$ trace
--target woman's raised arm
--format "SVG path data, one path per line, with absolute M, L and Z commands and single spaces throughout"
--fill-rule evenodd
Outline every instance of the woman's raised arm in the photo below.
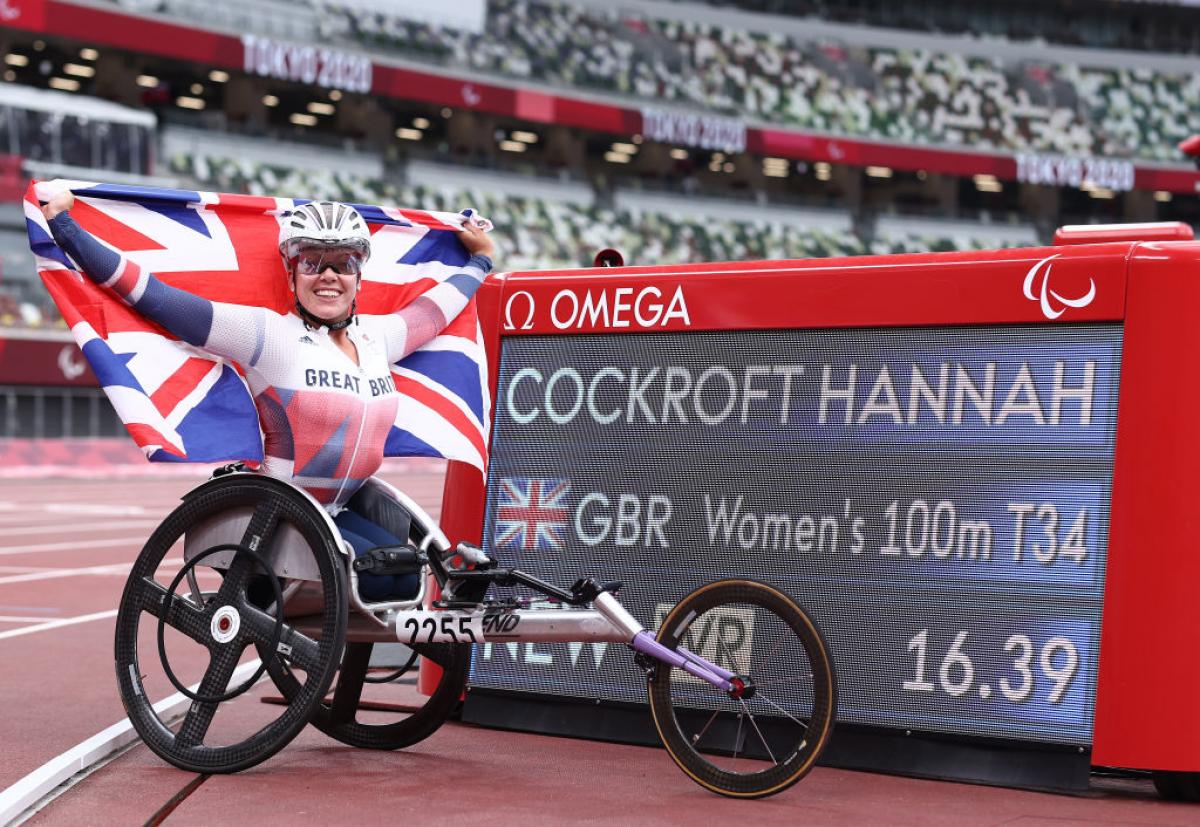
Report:
M 388 361 L 393 363 L 400 360 L 436 337 L 466 306 L 492 267 L 493 242 L 483 230 L 468 221 L 458 235 L 471 257 L 463 269 L 428 290 L 397 312 L 386 317 L 385 337 Z
M 68 190 L 54 195 L 42 209 L 54 239 L 93 282 L 109 288 L 143 317 L 157 323 L 185 342 L 251 367 L 262 348 L 267 326 L 275 315 L 263 308 L 213 302 L 166 284 L 119 252 L 103 244 L 74 221 L 69 212 L 75 198 Z

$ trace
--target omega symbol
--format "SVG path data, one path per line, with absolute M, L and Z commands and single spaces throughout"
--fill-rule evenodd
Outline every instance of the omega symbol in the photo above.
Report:
M 1049 280 L 1053 260 L 1060 254 L 1055 254 L 1036 263 L 1028 272 L 1025 278 L 1023 288 L 1025 297 L 1032 301 L 1039 301 L 1041 310 L 1047 319 L 1056 319 L 1064 313 L 1067 307 L 1080 308 L 1090 305 L 1096 294 L 1094 279 L 1089 278 L 1089 287 L 1085 295 L 1075 298 L 1067 298 L 1049 288 Z M 1040 277 L 1040 282 L 1035 294 L 1034 283 Z
M 527 291 L 522 290 L 515 293 L 510 296 L 505 306 L 505 319 L 504 330 L 530 330 L 533 326 L 535 304 L 533 296 Z M 518 327 L 513 318 L 514 308 L 519 310 L 521 306 L 517 299 L 523 296 L 527 301 L 527 315 L 523 324 Z

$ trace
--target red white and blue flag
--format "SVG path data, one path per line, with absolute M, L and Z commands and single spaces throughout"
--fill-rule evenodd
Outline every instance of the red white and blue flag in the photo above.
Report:
M 527 551 L 546 551 L 564 548 L 564 537 L 568 516 L 567 500 L 570 484 L 567 479 L 517 478 L 502 477 L 495 508 L 495 545 L 499 548 L 507 547 Z
M 51 236 L 39 206 L 66 186 L 77 196 L 71 215 L 85 229 L 167 283 L 210 300 L 260 306 L 286 314 L 294 305 L 276 246 L 280 216 L 305 200 L 65 181 L 31 183 L 24 204 L 30 243 L 43 281 L 127 429 L 151 461 L 210 462 L 241 460 L 259 464 L 264 456 L 257 412 L 240 367 L 187 344 L 131 310 L 116 294 L 83 276 Z M 485 352 L 474 301 L 438 337 L 391 368 L 402 401 L 385 445 L 386 456 L 432 456 L 463 461 L 485 470 L 490 410 Z M 372 254 L 364 269 L 357 311 L 368 315 L 395 311 L 463 267 L 470 257 L 456 235 L 464 217 L 459 215 L 355 204 L 372 230 Z

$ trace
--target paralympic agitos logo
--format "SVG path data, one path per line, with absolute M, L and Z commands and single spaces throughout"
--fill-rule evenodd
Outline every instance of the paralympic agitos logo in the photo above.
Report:
M 1048 319 L 1052 320 L 1061 316 L 1067 308 L 1081 308 L 1090 304 L 1096 296 L 1095 281 L 1089 277 L 1089 287 L 1084 295 L 1072 298 L 1061 295 L 1049 286 L 1053 260 L 1060 254 L 1054 254 L 1036 263 L 1027 273 L 1024 280 L 1023 291 L 1026 298 L 1032 301 L 1038 301 L 1043 315 Z

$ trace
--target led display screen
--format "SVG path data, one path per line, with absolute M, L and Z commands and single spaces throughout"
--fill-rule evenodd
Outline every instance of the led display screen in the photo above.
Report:
M 860 724 L 1074 745 L 1091 742 L 1108 530 L 1122 332 L 1118 324 L 999 326 L 506 337 L 502 342 L 484 532 L 485 549 L 501 562 L 565 585 L 584 575 L 625 582 L 621 601 L 649 628 L 692 588 L 717 578 L 737 575 L 770 581 L 789 593 L 815 617 L 833 651 L 839 677 L 839 720 Z M 478 686 L 616 701 L 644 702 L 646 680 L 624 647 L 611 644 L 496 644 L 477 647 L 471 682 Z M 753 663 L 754 641 L 749 635 L 745 654 Z

